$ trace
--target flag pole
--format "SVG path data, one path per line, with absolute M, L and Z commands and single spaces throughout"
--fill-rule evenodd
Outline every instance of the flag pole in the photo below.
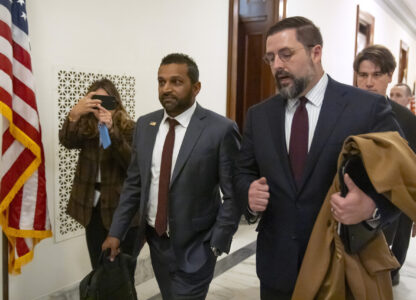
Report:
M 2 246 L 3 244 L 2 251 L 2 258 L 3 256 L 2 264 L 3 274 L 2 272 L 3 282 L 3 300 L 9 300 L 9 287 L 8 260 L 8 251 L 9 253 L 8 245 L 8 240 L 4 232 L 2 230 Z

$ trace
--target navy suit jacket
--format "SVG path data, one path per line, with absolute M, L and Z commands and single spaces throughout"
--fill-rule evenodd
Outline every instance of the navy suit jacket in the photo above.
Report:
M 192 273 L 202 267 L 213 254 L 209 246 L 214 246 L 224 252 L 229 252 L 232 237 L 238 226 L 240 216 L 238 207 L 234 201 L 232 185 L 232 174 L 233 164 L 239 148 L 240 137 L 236 123 L 198 105 L 187 128 L 175 165 L 170 182 L 168 215 L 170 239 L 177 263 L 176 267 L 186 272 Z M 139 211 L 140 221 L 140 235 L 144 237 L 146 225 L 147 207 L 149 199 L 149 192 L 151 177 L 151 168 L 153 149 L 160 123 L 163 117 L 163 109 L 143 116 L 138 119 L 133 139 L 133 147 L 132 158 L 129 166 L 118 206 L 115 212 L 109 234 L 120 239 L 123 238 L 136 211 Z M 221 199 L 220 188 L 223 195 Z
M 237 199 L 241 200 L 241 210 L 248 206 L 248 190 L 251 182 L 261 177 L 266 177 L 270 190 L 269 203 L 261 218 L 258 226 L 257 251 L 257 273 L 263 285 L 285 292 L 292 292 L 315 220 L 330 186 L 336 173 L 338 156 L 344 141 L 348 136 L 371 132 L 386 131 L 400 131 L 386 98 L 339 83 L 329 78 L 316 128 L 308 155 L 302 180 L 299 188 L 297 188 L 291 171 L 285 139 L 285 108 L 287 100 L 279 94 L 250 108 L 248 112 L 240 153 L 237 159 L 234 177 L 234 187 Z M 390 207 L 384 207 L 384 203 L 376 203 L 387 212 Z M 382 212 L 382 216 L 390 214 Z M 381 222 L 387 222 L 384 218 Z
M 416 152 L 416 116 L 407 108 L 389 99 L 389 101 L 392 107 L 392 110 L 395 115 L 395 117 L 403 132 L 405 137 L 413 151 Z

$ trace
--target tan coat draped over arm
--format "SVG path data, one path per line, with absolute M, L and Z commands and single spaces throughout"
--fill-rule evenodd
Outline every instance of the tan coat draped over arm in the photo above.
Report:
M 323 204 L 314 226 L 296 284 L 292 300 L 327 300 L 333 299 L 338 300 L 350 299 L 361 300 L 393 300 L 390 271 L 399 267 L 397 260 L 391 253 L 382 232 L 363 249 L 358 254 L 350 255 L 345 252 L 343 244 L 337 233 L 338 222 L 334 220 L 331 214 L 329 201 L 332 194 L 340 191 L 338 176 L 336 176 Z M 386 197 L 404 213 L 416 222 L 416 156 L 407 143 L 397 132 L 381 132 L 352 136 L 346 139 L 338 160 L 338 167 L 340 166 L 346 154 L 357 154 L 361 155 L 365 168 L 376 191 Z

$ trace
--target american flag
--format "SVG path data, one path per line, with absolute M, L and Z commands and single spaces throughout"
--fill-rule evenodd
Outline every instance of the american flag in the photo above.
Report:
M 32 71 L 25 0 L 0 0 L 0 112 L 3 117 L 2 134 L 2 146 L 0 172 L 1 183 L 0 188 L 0 223 L 9 241 L 9 273 L 19 274 L 22 266 L 32 260 L 35 246 L 39 241 L 52 235 L 47 207 L 44 156 L 39 119 L 34 89 L 34 80 Z

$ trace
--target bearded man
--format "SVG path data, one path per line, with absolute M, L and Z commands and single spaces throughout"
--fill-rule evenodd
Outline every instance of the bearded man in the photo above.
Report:
M 337 171 L 337 159 L 345 139 L 351 135 L 383 131 L 400 131 L 389 104 L 384 97 L 336 82 L 324 72 L 321 61 L 323 42 L 319 29 L 308 19 L 301 17 L 290 17 L 282 20 L 271 27 L 267 33 L 265 61 L 270 67 L 276 81 L 278 94 L 252 107 L 248 111 L 242 143 L 234 174 L 235 198 L 239 200 L 242 209 L 246 209 L 246 215 L 250 220 L 256 215 L 261 217 L 258 227 L 256 260 L 257 274 L 260 280 L 260 299 L 290 299 L 314 224 L 324 199 Z M 339 193 L 331 195 L 331 205 L 334 218 L 341 223 L 349 225 L 364 222 L 374 228 L 388 223 L 398 215 L 397 209 L 382 196 L 376 193 L 368 195 L 358 188 L 347 173 L 344 179 L 349 191 L 344 198 Z
M 163 300 L 205 300 L 213 276 L 217 257 L 223 253 L 229 252 L 233 234 L 237 229 L 240 218 L 238 207 L 234 202 L 232 187 L 232 165 L 238 151 L 240 137 L 237 126 L 234 122 L 203 107 L 197 103 L 196 98 L 201 88 L 198 66 L 187 54 L 173 53 L 162 58 L 157 77 L 159 99 L 163 108 L 140 117 L 133 135 L 132 158 L 129 166 L 118 206 L 115 212 L 108 236 L 102 246 L 102 250 L 111 249 L 110 261 L 119 253 L 120 243 L 125 237 L 128 226 L 138 210 L 140 219 L 139 240 L 146 239 L 149 246 L 152 265 Z

